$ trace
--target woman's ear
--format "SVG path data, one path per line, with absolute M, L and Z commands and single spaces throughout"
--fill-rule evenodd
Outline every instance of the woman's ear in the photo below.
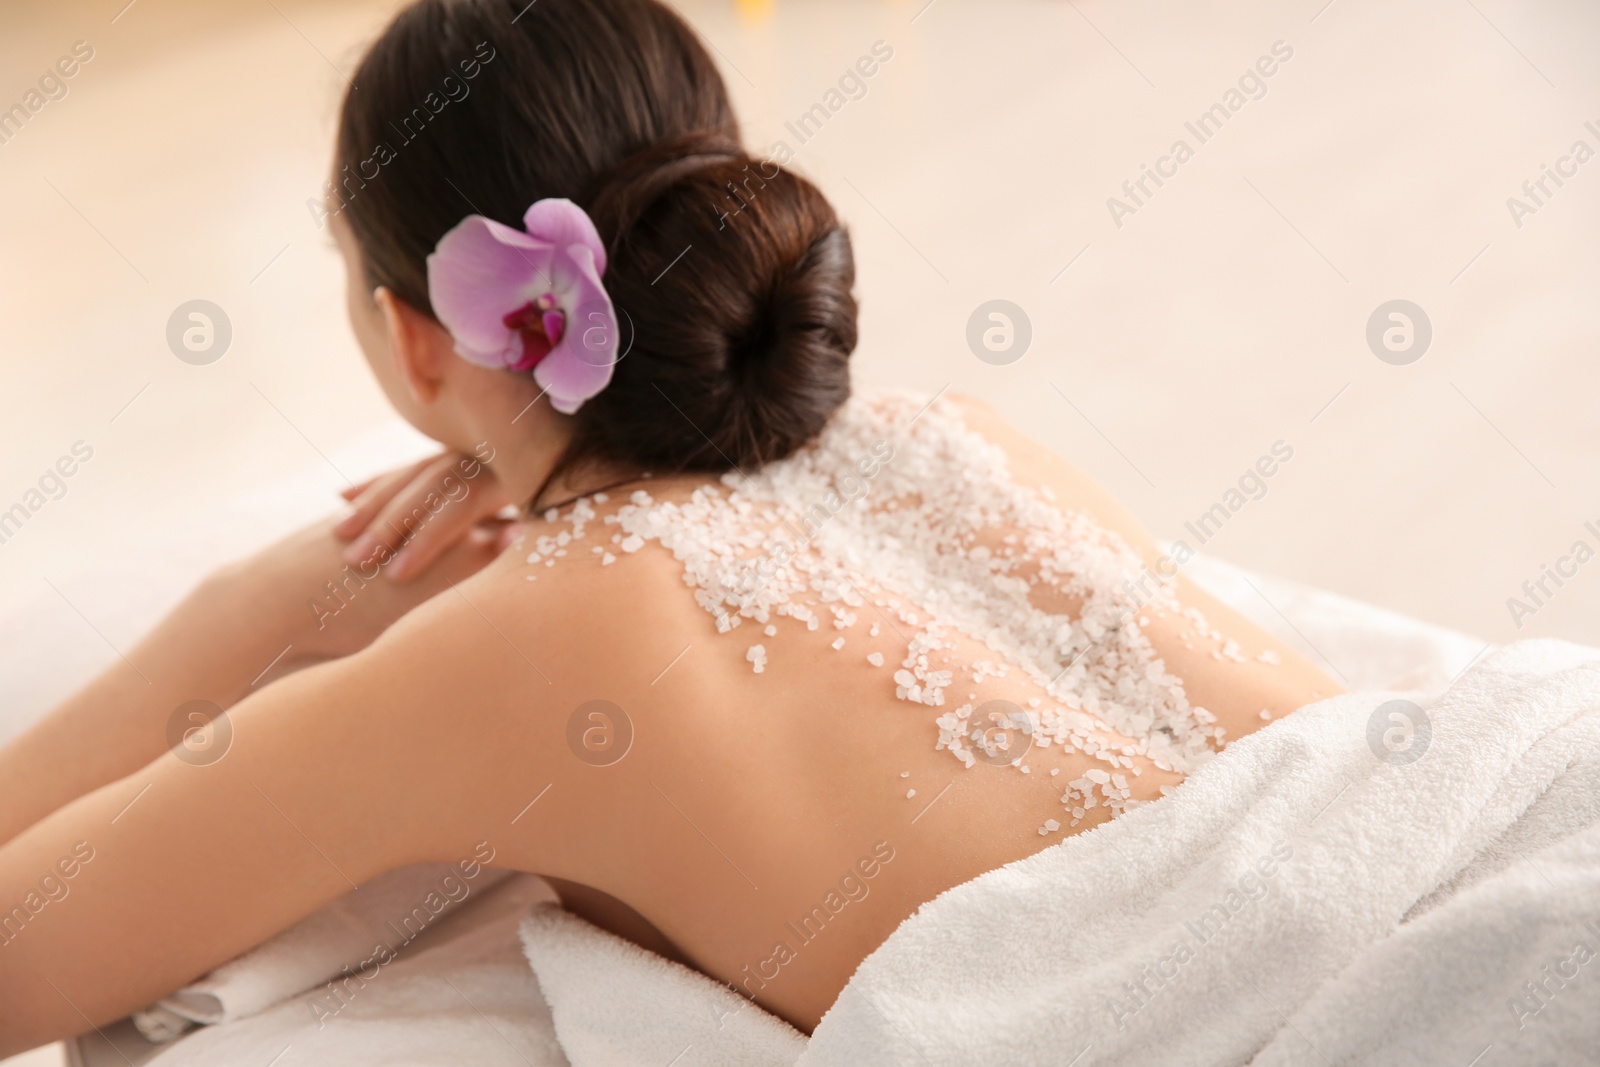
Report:
M 447 361 L 455 358 L 452 339 L 443 327 L 427 315 L 412 307 L 387 288 L 380 286 L 374 290 L 373 297 L 383 316 L 387 333 L 389 353 L 397 375 L 415 401 L 424 405 L 432 403 L 438 397 L 447 369 Z

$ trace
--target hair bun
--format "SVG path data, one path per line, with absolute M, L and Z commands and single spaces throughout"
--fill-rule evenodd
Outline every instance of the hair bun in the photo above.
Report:
M 804 179 L 771 162 L 751 159 L 729 136 L 705 132 L 654 145 L 624 160 L 598 181 L 585 200 L 609 253 L 605 283 L 618 309 L 626 350 L 609 387 L 579 410 L 573 453 L 661 469 L 712 470 L 751 466 L 782 458 L 814 438 L 850 393 L 848 361 L 857 339 L 853 257 L 849 237 L 821 192 Z
M 819 190 L 795 175 L 745 155 L 725 85 L 708 51 L 683 19 L 658 0 L 545 0 L 537 5 L 503 0 L 411 0 L 365 55 L 340 111 L 337 170 L 328 190 L 360 248 L 365 285 L 386 287 L 414 308 L 432 311 L 425 260 L 468 210 L 515 228 L 535 200 L 568 197 L 588 211 L 608 248 L 605 285 L 619 312 L 622 353 L 609 385 L 572 415 L 573 436 L 549 476 L 589 461 L 662 471 L 743 468 L 786 456 L 816 435 L 849 393 L 848 359 L 857 338 L 850 240 Z

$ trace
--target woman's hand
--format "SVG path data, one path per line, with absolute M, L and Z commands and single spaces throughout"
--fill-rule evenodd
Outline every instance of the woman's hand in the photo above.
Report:
M 382 574 L 392 582 L 408 582 L 425 571 L 429 565 L 481 523 L 496 516 L 512 503 L 485 461 L 493 457 L 483 455 L 485 444 L 475 457 L 450 451 L 379 476 L 342 494 L 354 510 L 332 528 L 334 535 L 348 542 L 343 559 L 353 565 L 363 564 L 377 553 L 383 561 Z

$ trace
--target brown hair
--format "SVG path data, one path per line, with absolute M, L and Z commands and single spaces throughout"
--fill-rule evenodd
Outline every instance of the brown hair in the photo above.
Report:
M 691 28 L 657 0 L 420 0 L 400 13 L 362 60 L 343 103 L 337 146 L 336 195 L 361 250 L 368 282 L 431 314 L 425 260 L 443 234 L 472 212 L 518 228 L 529 204 L 546 197 L 568 197 L 590 213 L 607 248 L 606 287 L 618 310 L 624 355 L 609 386 L 576 412 L 573 439 L 557 470 L 592 460 L 651 470 L 723 470 L 781 459 L 814 437 L 849 394 L 848 359 L 857 339 L 850 238 L 821 193 L 802 177 L 745 154 L 724 84 Z

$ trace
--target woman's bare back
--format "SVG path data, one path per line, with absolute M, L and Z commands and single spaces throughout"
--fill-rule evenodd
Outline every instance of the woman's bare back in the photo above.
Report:
M 1139 582 L 1157 556 L 1148 536 L 1085 477 L 969 402 L 880 397 L 853 401 L 808 454 L 743 477 L 657 480 L 599 495 L 535 519 L 522 543 L 472 583 L 494 602 L 483 609 L 524 661 L 493 686 L 511 717 L 490 761 L 501 768 L 528 752 L 527 807 L 507 814 L 501 861 L 569 882 L 568 905 L 636 940 L 652 941 L 809 1031 L 863 958 L 918 906 L 951 887 L 1159 797 L 1222 745 L 1338 687 L 1296 654 L 1182 580 Z

